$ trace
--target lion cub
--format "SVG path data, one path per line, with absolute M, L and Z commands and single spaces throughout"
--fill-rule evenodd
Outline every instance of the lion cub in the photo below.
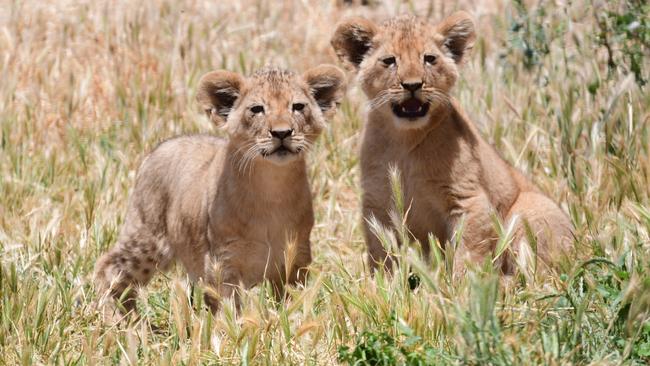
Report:
M 248 288 L 268 278 L 278 294 L 285 283 L 294 284 L 305 280 L 306 267 L 311 261 L 309 236 L 314 222 L 311 193 L 307 175 L 305 156 L 335 110 L 345 88 L 345 76 L 340 69 L 329 65 L 321 65 L 300 75 L 274 68 L 264 69 L 247 78 L 229 71 L 214 71 L 203 76 L 200 82 L 197 100 L 212 122 L 226 130 L 229 140 L 211 136 L 183 136 L 163 142 L 146 157 L 140 166 L 120 237 L 114 248 L 100 258 L 96 265 L 96 279 L 99 289 L 108 292 L 128 311 L 135 309 L 136 287 L 147 284 L 157 270 L 165 270 L 175 261 L 181 262 L 193 281 L 202 281 L 215 289 L 220 297 L 234 296 L 237 303 L 236 287 Z M 218 299 L 206 294 L 206 302 L 214 312 L 218 306 Z
M 405 202 L 410 205 L 406 226 L 428 253 L 428 234 L 433 234 L 443 243 L 449 241 L 460 222 L 464 220 L 462 237 L 454 258 L 454 274 L 464 273 L 467 261 L 479 264 L 492 257 L 497 239 L 492 220 L 493 215 L 505 221 L 518 218 L 512 249 L 515 255 L 525 241 L 534 235 L 539 260 L 550 265 L 560 255 L 572 247 L 572 224 L 562 210 L 519 172 L 502 159 L 484 139 L 450 96 L 450 92 L 458 77 L 458 68 L 475 38 L 474 24 L 468 14 L 459 11 L 435 26 L 410 15 L 393 18 L 379 25 L 362 18 L 353 18 L 342 21 L 335 31 L 331 43 L 339 57 L 357 68 L 359 82 L 369 100 L 368 120 L 365 124 L 361 152 L 361 178 L 363 190 L 363 217 L 367 220 L 373 217 L 385 226 L 390 226 L 391 194 L 388 171 L 391 166 L 397 167 L 401 173 Z M 390 269 L 391 260 L 366 221 L 365 234 L 371 268 L 386 261 Z M 501 256 L 501 270 L 507 274 L 513 273 L 515 266 L 512 255 Z

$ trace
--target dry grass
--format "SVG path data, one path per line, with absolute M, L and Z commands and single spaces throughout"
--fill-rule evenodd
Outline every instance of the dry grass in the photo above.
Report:
M 197 363 L 334 364 L 343 345 L 360 352 L 392 354 L 391 341 L 428 363 L 557 364 L 644 362 L 650 354 L 650 327 L 647 322 L 650 299 L 649 118 L 650 95 L 622 72 L 608 72 L 602 48 L 596 46 L 592 1 L 572 3 L 543 1 L 529 13 L 545 8 L 538 20 L 550 35 L 545 41 L 550 50 L 528 71 L 511 32 L 517 14 L 512 4 L 502 1 L 417 2 L 383 1 L 376 7 L 343 7 L 332 1 L 281 0 L 203 1 L 156 1 L 72 2 L 3 1 L 0 10 L 0 364 L 85 363 L 193 364 Z M 337 63 L 328 43 L 334 23 L 344 15 L 363 14 L 375 19 L 413 10 L 437 19 L 457 8 L 467 9 L 478 19 L 479 39 L 454 95 L 504 157 L 526 173 L 569 212 L 577 228 L 580 257 L 562 274 L 544 283 L 522 275 L 513 289 L 502 291 L 489 273 L 475 274 L 462 283 L 451 284 L 444 265 L 423 266 L 409 250 L 407 262 L 421 274 L 422 286 L 410 292 L 404 270 L 392 278 L 369 278 L 363 262 L 364 247 L 360 229 L 357 153 L 365 101 L 355 87 L 310 159 L 317 223 L 312 236 L 314 259 L 311 281 L 285 304 L 274 304 L 265 286 L 245 294 L 243 314 L 236 316 L 230 306 L 213 318 L 200 304 L 190 305 L 190 294 L 201 290 L 191 288 L 180 270 L 160 277 L 140 296 L 144 321 L 130 325 L 106 323 L 94 305 L 97 296 L 89 280 L 96 258 L 113 244 L 124 216 L 128 195 L 140 158 L 161 140 L 182 133 L 215 132 L 197 108 L 193 98 L 199 76 L 218 67 L 245 73 L 270 62 L 302 71 L 321 62 Z

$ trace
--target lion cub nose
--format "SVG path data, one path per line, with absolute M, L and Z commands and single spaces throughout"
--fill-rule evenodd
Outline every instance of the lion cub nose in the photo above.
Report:
M 403 88 L 412 92 L 414 92 L 420 89 L 422 89 L 421 88 L 423 84 L 421 81 L 408 81 L 406 82 L 402 82 L 401 84 Z
M 287 137 L 291 136 L 292 132 L 293 134 L 293 129 L 283 129 L 281 130 L 272 130 L 270 131 L 272 136 L 281 140 L 282 140 Z

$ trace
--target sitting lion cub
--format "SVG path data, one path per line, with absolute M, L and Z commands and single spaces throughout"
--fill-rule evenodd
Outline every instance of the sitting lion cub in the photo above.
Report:
M 385 261 L 390 269 L 391 260 L 366 221 L 373 218 L 385 226 L 390 226 L 391 194 L 388 168 L 395 165 L 401 173 L 405 202 L 409 207 L 406 225 L 428 254 L 428 234 L 433 234 L 443 243 L 448 242 L 463 219 L 462 237 L 454 258 L 454 274 L 464 273 L 467 261 L 480 264 L 493 255 L 497 239 L 492 216 L 508 221 L 517 217 L 517 226 L 511 249 L 517 254 L 522 242 L 534 235 L 539 260 L 550 265 L 559 253 L 563 253 L 572 247 L 572 223 L 559 207 L 509 164 L 488 144 L 450 96 L 450 92 L 458 77 L 458 68 L 475 37 L 473 22 L 468 14 L 459 11 L 435 26 L 413 16 L 401 16 L 378 25 L 363 18 L 346 19 L 339 24 L 330 42 L 341 59 L 355 66 L 361 86 L 369 99 L 370 110 L 364 130 L 361 155 L 361 178 L 363 190 L 363 215 L 365 219 L 365 234 L 371 268 Z M 500 267 L 505 274 L 513 273 L 516 266 L 510 254 L 501 257 Z
M 248 79 L 229 71 L 212 71 L 201 78 L 197 100 L 212 122 L 224 128 L 230 136 L 228 140 L 210 136 L 183 136 L 163 142 L 146 157 L 140 166 L 122 230 L 117 245 L 99 259 L 96 268 L 96 279 L 99 289 L 109 292 L 128 311 L 135 309 L 136 286 L 146 285 L 157 270 L 164 270 L 176 261 L 181 262 L 193 281 L 202 281 L 214 288 L 220 297 L 236 296 L 236 286 L 250 287 L 268 278 L 278 294 L 284 284 L 304 281 L 307 266 L 311 261 L 309 236 L 314 222 L 311 193 L 308 181 L 305 157 L 344 93 L 345 76 L 340 69 L 329 65 L 322 65 L 307 71 L 301 76 L 288 71 L 272 68 L 259 71 Z M 218 307 L 218 298 L 207 294 L 206 302 L 214 312 Z

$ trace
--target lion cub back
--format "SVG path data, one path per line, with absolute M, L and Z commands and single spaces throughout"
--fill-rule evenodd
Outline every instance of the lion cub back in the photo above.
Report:
M 206 188 L 213 186 L 222 170 L 221 161 L 225 153 L 226 141 L 217 137 L 202 135 L 182 136 L 165 141 L 159 145 L 143 160 L 137 174 L 135 188 L 132 194 L 128 215 L 136 214 L 140 216 L 150 224 L 156 223 L 155 227 L 162 232 L 168 232 L 166 213 L 170 208 L 183 202 L 196 206 L 205 200 Z M 200 212 L 190 208 L 189 212 Z

